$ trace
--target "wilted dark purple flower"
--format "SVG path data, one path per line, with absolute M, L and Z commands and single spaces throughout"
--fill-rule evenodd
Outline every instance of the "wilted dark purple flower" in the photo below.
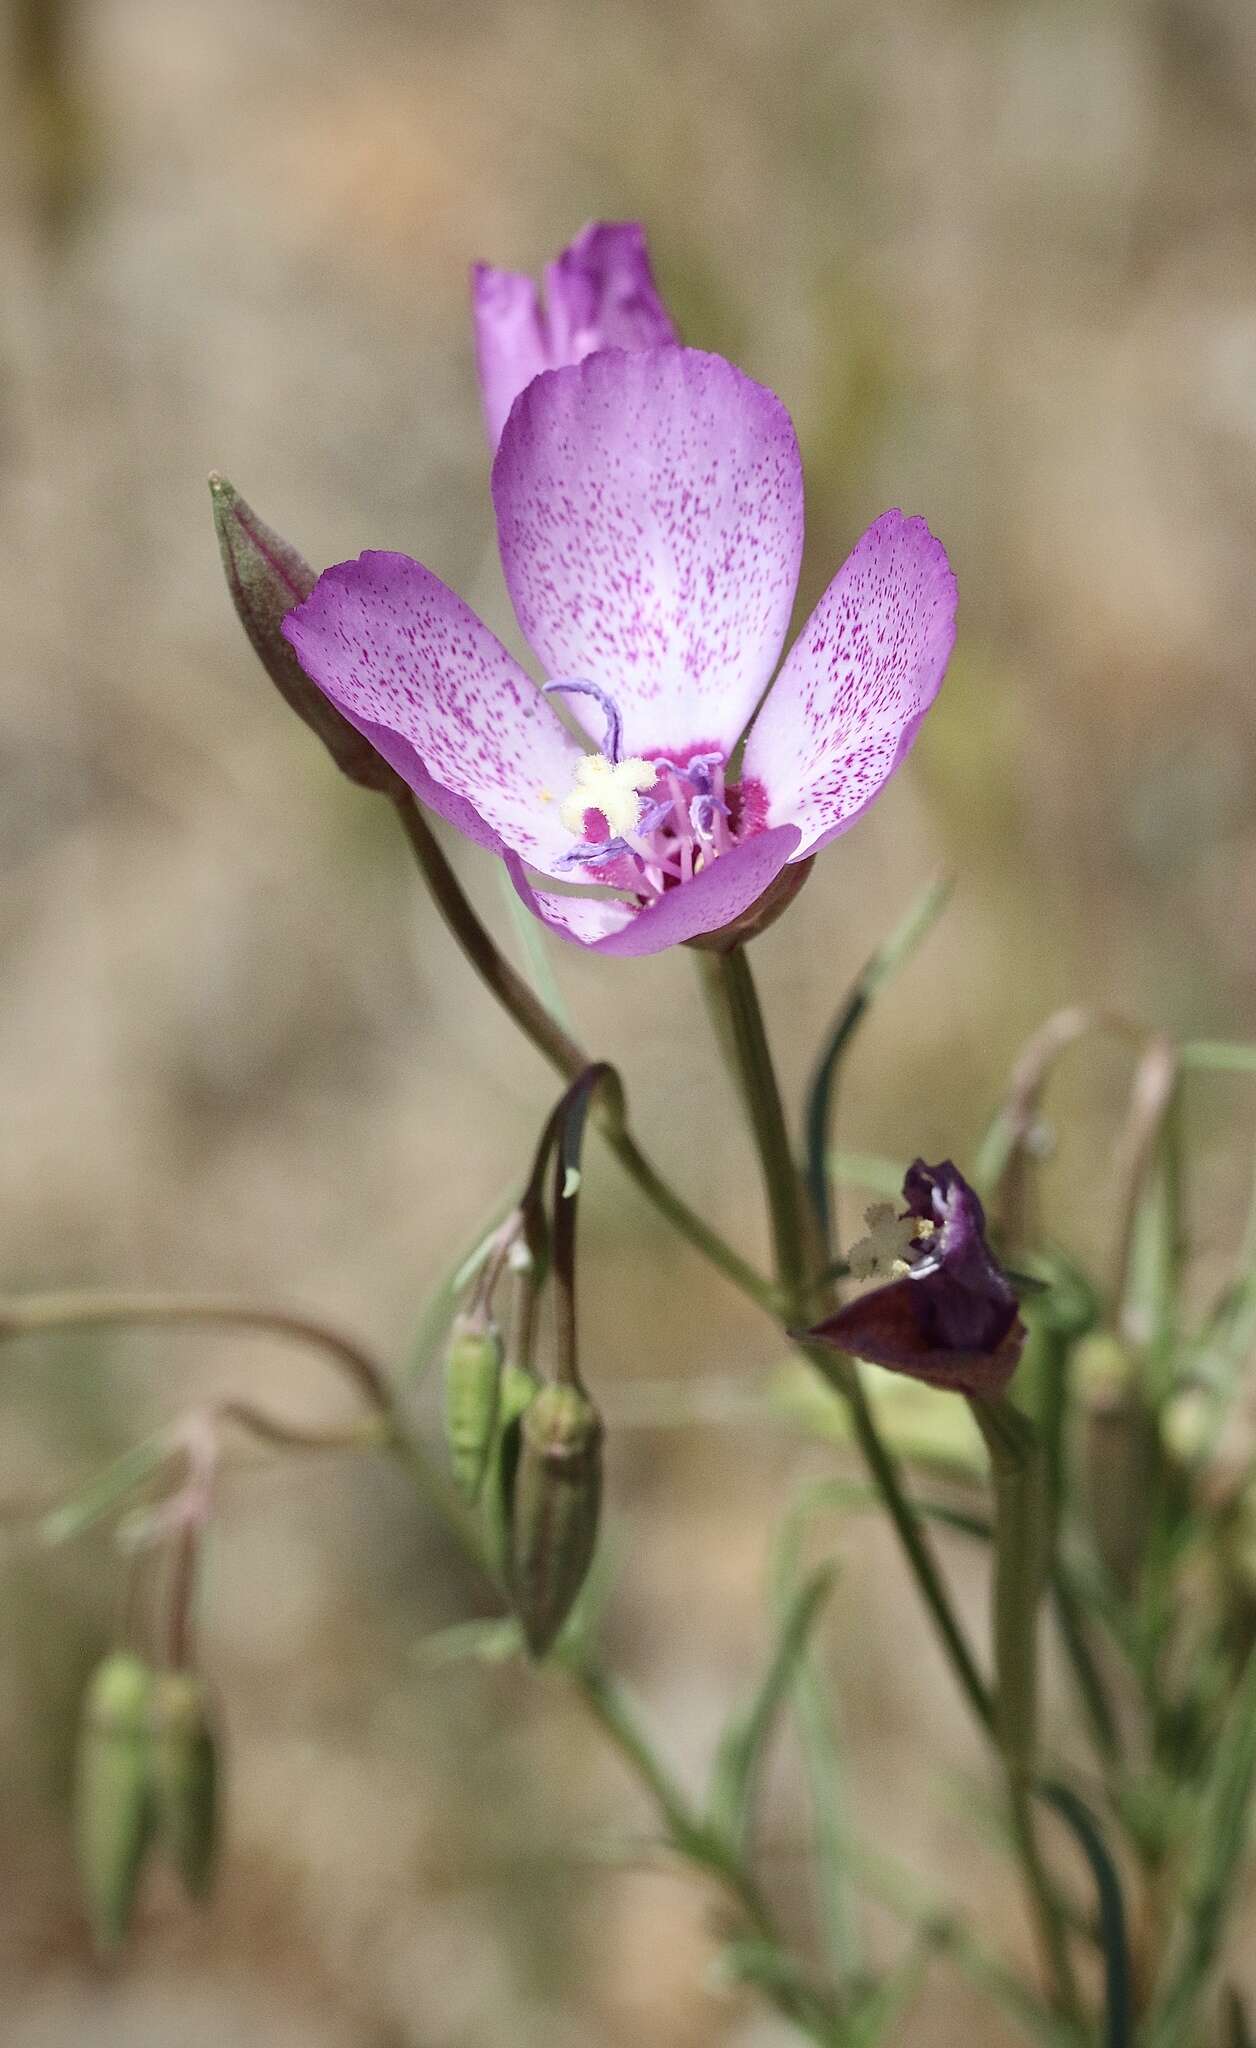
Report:
M 896 1278 L 850 1302 L 808 1334 L 811 1339 L 933 1385 L 980 1397 L 1000 1393 L 1016 1368 L 1026 1334 L 1018 1314 L 1017 1295 L 986 1244 L 984 1211 L 977 1195 L 949 1160 L 930 1167 L 919 1159 L 908 1169 L 903 1186 L 905 1209 L 891 1250 Z M 880 1263 L 877 1226 L 869 1243 L 870 1257 L 863 1270 L 875 1271 Z

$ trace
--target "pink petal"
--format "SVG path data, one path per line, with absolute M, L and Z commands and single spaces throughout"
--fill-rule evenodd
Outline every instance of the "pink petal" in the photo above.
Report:
M 595 350 L 607 348 L 639 349 L 676 341 L 676 329 L 655 285 L 642 226 L 637 222 L 589 224 L 546 270 L 547 308 L 542 310 L 536 283 L 528 276 L 477 264 L 471 276 L 477 365 L 490 444 L 495 451 L 515 396 L 541 371 L 580 361 Z
M 862 537 L 817 606 L 790 653 L 747 741 L 742 780 L 762 786 L 767 824 L 797 823 L 801 830 L 800 859 L 845 831 L 876 796 L 905 756 L 940 685 L 955 638 L 956 585 L 943 548 L 922 519 L 887 511 Z
M 494 466 L 493 488 L 503 566 L 520 624 L 550 676 L 588 678 L 615 697 L 624 715 L 624 751 L 677 753 L 703 746 L 731 752 L 779 656 L 795 592 L 803 535 L 802 470 L 792 423 L 778 398 L 717 356 L 670 347 L 630 353 L 607 351 L 536 379 L 515 402 Z M 570 707 L 599 739 L 602 720 L 575 697 Z
M 799 833 L 788 825 L 746 840 L 718 859 L 693 880 L 669 890 L 661 900 L 636 913 L 625 903 L 534 891 L 516 860 L 507 863 L 519 894 L 531 910 L 560 935 L 599 952 L 622 957 L 640 956 L 658 952 L 698 936 L 723 929 L 756 902 L 795 853 Z
M 495 451 L 515 396 L 542 370 L 552 366 L 537 285 L 531 277 L 478 264 L 472 270 L 472 306 L 476 360 L 490 448 Z
M 545 272 L 552 368 L 576 362 L 598 349 L 639 350 L 677 342 L 677 330 L 655 284 L 642 225 L 634 222 L 589 223 Z
M 542 872 L 552 872 L 573 841 L 558 818 L 558 804 L 571 787 L 582 752 L 526 674 L 462 600 L 422 565 L 399 553 L 370 552 L 323 573 L 309 598 L 286 617 L 282 626 L 307 674 L 434 811 L 498 854 L 511 848 Z

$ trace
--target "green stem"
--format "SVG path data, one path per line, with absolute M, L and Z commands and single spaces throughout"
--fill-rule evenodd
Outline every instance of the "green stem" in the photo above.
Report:
M 995 1507 L 995 1547 L 993 1627 L 998 1688 L 996 1730 L 1006 1772 L 1012 1826 L 1026 1881 L 1044 1964 L 1059 2013 L 1084 2036 L 1085 2020 L 1063 1914 L 1041 1851 L 1032 1801 L 1037 1764 L 1037 1634 L 1039 1611 L 1049 1566 L 1049 1507 L 1043 1451 L 1031 1423 L 1002 1398 L 973 1398 L 969 1404 L 989 1452 Z
M 567 1033 L 530 986 L 500 952 L 474 910 L 414 797 L 406 790 L 394 799 L 400 823 L 442 918 L 475 972 L 542 1056 L 568 1081 L 574 1081 L 591 1063 L 587 1052 Z M 622 1100 L 605 1107 L 597 1120 L 605 1140 L 627 1174 L 670 1225 L 755 1303 L 772 1314 L 777 1306 L 775 1292 L 759 1273 L 714 1231 L 657 1172 L 628 1131 Z
M 800 1177 L 793 1157 L 785 1114 L 757 992 L 745 949 L 739 946 L 727 952 L 702 954 L 708 992 L 715 1005 L 720 1034 L 733 1069 L 756 1142 L 772 1232 L 775 1269 L 787 1322 L 796 1323 L 805 1319 L 808 1304 L 807 1223 L 802 1205 Z
M 743 950 L 726 955 L 703 955 L 706 983 L 721 1041 L 735 1064 L 735 1076 L 758 1143 L 786 1320 L 795 1327 L 806 1320 L 812 1291 L 807 1266 L 808 1248 L 816 1236 L 791 1152 L 784 1111 L 754 981 Z M 909 1565 L 957 1679 L 984 1729 L 993 1734 L 994 1712 L 990 1697 L 959 1623 L 924 1528 L 905 1491 L 896 1463 L 880 1434 L 853 1361 L 826 1347 L 800 1342 L 798 1348 L 845 1400 L 859 1447 L 900 1540 Z M 825 1256 L 816 1243 L 817 1263 Z

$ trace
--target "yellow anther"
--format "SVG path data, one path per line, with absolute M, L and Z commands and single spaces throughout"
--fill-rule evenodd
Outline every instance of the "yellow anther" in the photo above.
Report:
M 602 814 L 612 837 L 621 836 L 635 829 L 640 813 L 642 792 L 652 788 L 657 779 L 657 770 L 652 763 L 635 757 L 613 763 L 603 754 L 586 755 L 577 766 L 574 788 L 560 805 L 559 816 L 565 828 L 577 837 L 583 836 L 585 815 L 591 808 Z

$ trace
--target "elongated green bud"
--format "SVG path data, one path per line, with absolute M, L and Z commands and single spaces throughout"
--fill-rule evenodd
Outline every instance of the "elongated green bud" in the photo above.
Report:
M 473 1315 L 456 1319 L 446 1362 L 445 1381 L 445 1433 L 455 1480 L 468 1499 L 478 1499 L 485 1476 L 498 1413 L 502 1355 L 501 1337 L 496 1327 L 484 1317 Z
M 522 1416 L 518 1465 L 513 1490 L 510 1572 L 511 1593 L 532 1655 L 542 1656 L 557 1636 L 584 1582 L 595 1547 L 600 1507 L 602 1423 L 587 1396 L 572 1385 L 547 1384 L 539 1389 Z
M 78 1865 L 90 1925 L 97 1949 L 108 1954 L 120 1945 L 129 1929 L 143 1861 L 153 1830 L 151 1712 L 153 1673 L 137 1656 L 115 1652 L 98 1666 L 88 1686 L 82 1709 L 77 1758 L 75 1813 Z
M 239 618 L 260 662 L 290 708 L 316 733 L 342 772 L 359 785 L 385 793 L 398 793 L 404 786 L 399 777 L 305 674 L 281 629 L 283 618 L 310 594 L 318 575 L 290 544 L 262 521 L 226 479 L 214 472 L 209 478 L 215 525 L 230 595 Z
M 499 1386 L 497 1419 L 482 1491 L 483 1508 L 490 1541 L 490 1555 L 497 1570 L 504 1576 L 509 1574 L 513 1498 L 520 1451 L 522 1418 L 540 1388 L 534 1375 L 511 1360 L 503 1366 Z
M 202 1681 L 194 1673 L 168 1670 L 155 1676 L 151 1703 L 153 1804 L 157 1837 L 193 1901 L 205 1898 L 213 1885 L 218 1839 L 218 1753 L 208 1697 Z

